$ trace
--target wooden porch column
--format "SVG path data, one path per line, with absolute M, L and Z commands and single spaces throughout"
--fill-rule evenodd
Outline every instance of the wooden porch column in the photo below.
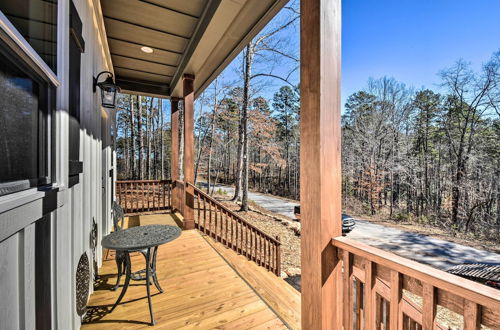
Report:
M 173 96 L 170 101 L 171 101 L 171 178 L 172 182 L 179 179 L 179 98 Z
M 184 210 L 184 229 L 194 229 L 194 188 L 190 186 L 187 183 L 194 184 L 194 103 L 194 90 L 193 85 L 195 76 L 186 74 L 183 77 L 184 116 L 184 159 L 183 163 L 184 169 L 184 180 L 186 184 L 186 193 L 185 198 L 186 204 Z
M 301 125 L 300 129 L 301 139 L 300 157 L 301 213 L 301 243 L 302 329 L 342 329 L 342 306 L 341 302 L 342 276 L 341 265 L 331 244 L 332 237 L 340 236 L 342 231 L 341 216 L 341 139 L 340 112 L 341 40 L 341 0 L 301 0 Z

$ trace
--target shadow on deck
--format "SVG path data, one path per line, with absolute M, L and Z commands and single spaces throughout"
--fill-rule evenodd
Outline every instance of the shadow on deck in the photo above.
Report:
M 261 293 L 274 277 L 277 282 L 283 280 L 264 270 L 260 271 L 258 266 L 240 261 L 237 254 L 204 237 L 197 230 L 182 231 L 181 236 L 174 241 L 161 246 L 158 251 L 157 270 L 160 283 L 165 292 L 161 294 L 153 288 L 152 294 L 153 308 L 156 321 L 156 328 L 175 329 L 199 328 L 206 329 L 217 328 L 221 329 L 280 328 L 296 328 L 300 323 L 300 295 L 297 316 L 287 310 L 282 318 L 279 308 L 280 303 L 273 300 L 272 294 L 263 297 Z M 87 323 L 81 326 L 85 329 L 130 329 L 147 328 L 150 319 L 144 282 L 133 282 L 127 292 L 121 303 L 112 313 L 108 313 L 120 292 L 108 290 L 116 282 L 116 265 L 114 259 L 114 254 L 110 253 L 99 271 L 100 280 L 88 303 Z M 181 225 L 180 219 L 170 214 L 152 214 L 127 217 L 126 226 L 154 224 L 164 224 Z M 144 257 L 138 254 L 132 256 L 133 272 L 144 267 Z M 258 276 L 263 278 L 248 280 L 249 276 Z M 269 273 L 272 277 L 267 278 L 265 273 Z M 278 299 L 290 300 L 283 296 Z

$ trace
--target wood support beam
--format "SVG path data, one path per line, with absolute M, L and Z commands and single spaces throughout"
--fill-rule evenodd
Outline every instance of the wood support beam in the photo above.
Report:
M 171 105 L 171 180 L 174 181 L 179 179 L 179 98 L 173 97 L 170 99 Z
M 186 204 L 184 210 L 184 229 L 194 229 L 194 189 L 187 183 L 194 184 L 194 76 L 186 74 L 184 74 L 183 79 L 184 114 L 184 160 L 183 164 L 184 168 L 184 180 L 186 184 L 185 189 L 185 200 Z
M 330 243 L 332 237 L 340 236 L 342 231 L 341 216 L 341 140 L 340 111 L 341 29 L 341 0 L 301 0 L 301 148 L 300 152 L 301 166 L 300 170 L 301 186 L 301 210 L 302 318 L 302 329 L 342 329 L 342 264 L 339 260 L 336 249 Z

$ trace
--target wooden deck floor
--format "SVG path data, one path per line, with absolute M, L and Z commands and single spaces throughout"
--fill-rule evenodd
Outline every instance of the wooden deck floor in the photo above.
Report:
M 245 257 L 236 253 L 232 250 L 215 241 L 207 236 L 203 236 L 208 243 L 217 250 L 222 257 L 236 270 L 259 295 L 280 317 L 292 329 L 301 329 L 301 296 L 299 292 L 283 279 L 274 275 L 273 273 L 259 266 Z
M 165 292 L 160 295 L 153 286 L 152 293 L 153 308 L 156 321 L 155 328 L 166 329 L 189 329 L 193 328 L 204 329 L 279 329 L 286 328 L 281 320 L 255 292 L 228 264 L 196 230 L 184 231 L 177 240 L 161 246 L 158 253 L 157 270 L 160 283 Z M 99 272 L 102 282 L 90 298 L 89 305 L 90 322 L 81 326 L 85 329 L 130 329 L 149 328 L 149 313 L 144 282 L 133 282 L 121 303 L 112 313 L 107 313 L 119 294 L 119 290 L 114 292 L 109 290 L 116 280 L 116 267 L 114 259 L 110 257 L 103 265 Z M 143 219 L 139 218 L 139 224 L 146 224 L 172 222 L 170 215 L 156 215 Z M 144 267 L 143 255 L 134 255 L 132 261 L 134 271 Z

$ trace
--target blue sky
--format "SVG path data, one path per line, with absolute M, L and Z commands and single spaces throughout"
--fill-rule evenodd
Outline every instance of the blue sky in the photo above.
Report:
M 416 88 L 424 86 L 437 89 L 436 85 L 439 81 L 438 72 L 451 65 L 460 58 L 470 61 L 475 69 L 479 69 L 481 65 L 489 59 L 493 52 L 500 49 L 500 0 L 343 0 L 342 98 L 344 102 L 350 94 L 364 87 L 369 77 L 378 78 L 387 75 Z
M 462 58 L 472 63 L 474 69 L 478 70 L 491 56 L 493 52 L 500 50 L 500 0 L 342 0 L 342 109 L 348 96 L 366 87 L 368 78 L 393 77 L 397 80 L 417 89 L 424 87 L 439 90 L 439 71 L 453 65 L 458 59 Z M 266 87 L 259 89 L 258 94 L 271 100 L 274 93 L 283 85 L 281 81 L 265 77 Z M 237 75 L 237 69 L 241 68 L 241 59 L 239 55 L 224 72 L 224 79 L 241 82 L 241 77 Z M 285 32 L 290 39 L 287 44 L 299 55 L 299 32 L 298 25 L 290 28 Z M 273 69 L 273 73 L 285 76 L 294 64 L 285 62 Z M 270 24 L 277 24 L 287 13 L 283 10 Z M 292 76 L 291 81 L 296 84 L 299 80 L 299 72 Z M 255 64 L 254 73 L 268 69 Z

